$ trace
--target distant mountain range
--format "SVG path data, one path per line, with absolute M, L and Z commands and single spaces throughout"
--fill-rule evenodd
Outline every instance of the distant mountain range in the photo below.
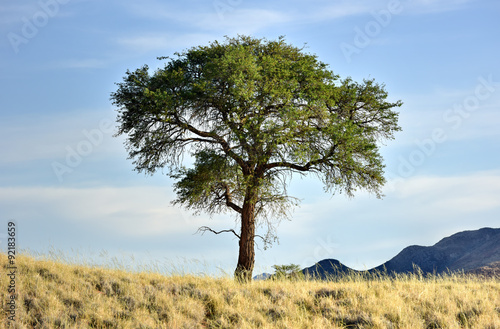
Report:
M 410 273 L 414 272 L 414 265 L 418 266 L 424 274 L 431 273 L 440 274 L 448 272 L 461 271 L 478 274 L 500 276 L 500 229 L 484 228 L 477 230 L 460 232 L 445 238 L 434 245 L 427 247 L 414 245 L 407 247 L 392 259 L 379 266 L 364 272 Z M 327 277 L 358 271 L 353 270 L 334 259 L 325 259 L 308 268 L 301 270 L 304 274 L 323 279 Z
M 261 280 L 265 280 L 271 277 L 273 275 L 269 273 L 263 273 L 253 277 L 253 280 L 257 280 L 257 281 Z

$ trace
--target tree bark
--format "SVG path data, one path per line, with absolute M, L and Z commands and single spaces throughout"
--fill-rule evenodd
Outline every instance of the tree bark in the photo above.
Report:
M 241 213 L 241 231 L 239 243 L 239 254 L 237 266 L 235 272 L 235 279 L 241 282 L 248 282 L 252 280 L 252 274 L 254 266 L 255 258 L 254 242 L 255 236 L 255 212 L 257 197 L 257 188 L 253 187 L 248 187 Z

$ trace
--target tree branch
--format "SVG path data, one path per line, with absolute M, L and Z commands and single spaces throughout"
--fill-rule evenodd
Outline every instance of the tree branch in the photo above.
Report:
M 278 162 L 270 163 L 264 166 L 266 170 L 272 169 L 278 167 L 282 167 L 287 168 L 294 169 L 298 171 L 309 171 L 311 166 L 311 162 L 310 162 L 305 165 L 299 165 L 292 163 L 290 163 L 285 161 L 282 161 Z
M 223 230 L 222 230 L 218 232 L 213 230 L 209 227 L 205 226 L 203 226 L 199 228 L 195 234 L 199 232 L 201 232 L 202 236 L 206 231 L 209 231 L 215 234 L 219 234 L 227 232 L 232 232 L 239 240 L 240 238 L 240 237 L 233 229 Z
M 188 123 L 183 121 L 175 114 L 175 120 L 174 124 L 175 124 L 179 127 L 189 131 L 194 134 L 206 138 L 212 138 L 214 143 L 220 144 L 224 152 L 233 159 L 243 168 L 247 168 L 247 164 L 245 162 L 241 157 L 232 151 L 232 149 L 226 140 L 220 136 L 212 132 L 201 131 Z
M 218 231 L 220 232 L 215 231 L 209 227 L 205 226 L 203 226 L 199 228 L 195 234 L 201 232 L 202 236 L 206 231 L 209 231 L 213 233 L 218 235 L 218 234 L 231 232 L 239 239 L 240 239 L 240 235 L 239 235 L 232 229 L 224 230 Z M 262 239 L 265 243 L 266 241 L 267 240 L 263 237 L 259 235 L 254 235 L 254 237 L 258 237 Z
M 265 243 L 268 241 L 263 237 L 259 235 L 254 235 L 254 237 L 258 237 L 262 239 L 264 242 Z
M 320 164 L 326 163 L 329 159 L 334 153 L 336 148 L 336 145 L 332 145 L 328 151 L 328 153 L 321 158 L 313 161 L 310 161 L 304 165 L 299 165 L 285 161 L 270 163 L 264 166 L 264 170 L 267 170 L 272 169 L 278 167 L 288 168 L 303 172 L 309 171 L 315 169 L 313 166 Z
M 225 191 L 224 196 L 226 201 L 226 205 L 237 212 L 241 214 L 242 212 L 242 208 L 232 202 L 232 197 L 227 184 L 223 184 L 225 188 Z
M 182 142 L 201 142 L 214 143 L 218 143 L 217 141 L 208 139 L 198 138 L 186 138 L 182 139 L 177 139 L 177 141 Z

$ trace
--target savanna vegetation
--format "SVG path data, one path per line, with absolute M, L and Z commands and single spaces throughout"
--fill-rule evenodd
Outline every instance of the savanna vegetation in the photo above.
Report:
M 17 298 L 15 323 L 8 321 L 6 311 L 0 313 L 1 327 L 20 328 L 483 328 L 500 328 L 500 280 L 463 275 L 451 275 L 435 277 L 425 277 L 418 275 L 407 275 L 395 277 L 374 276 L 369 278 L 354 274 L 328 281 L 308 281 L 297 277 L 241 283 L 228 276 L 220 277 L 181 275 L 163 275 L 150 271 L 136 272 L 85 265 L 69 264 L 61 261 L 25 255 L 16 259 L 17 272 L 16 281 Z M 0 303 L 4 311 L 9 297 L 7 290 L 10 279 L 5 274 L 8 264 L 6 254 L 0 254 L 3 272 L 0 281 Z

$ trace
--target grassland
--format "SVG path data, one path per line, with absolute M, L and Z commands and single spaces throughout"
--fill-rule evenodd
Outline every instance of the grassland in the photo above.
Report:
M 369 279 L 354 275 L 330 282 L 281 280 L 277 281 L 262 281 L 240 284 L 231 279 L 184 275 L 161 275 L 157 273 L 135 273 L 122 270 L 78 265 L 51 260 L 40 260 L 30 256 L 18 256 L 16 260 L 17 271 L 16 276 L 16 322 L 10 322 L 5 311 L 0 314 L 0 324 L 6 328 L 9 323 L 11 328 L 483 328 L 500 328 L 500 280 L 496 279 L 483 279 L 471 276 L 453 275 L 442 277 L 401 276 L 397 278 L 380 277 Z M 0 278 L 0 303 L 3 310 L 7 309 L 9 278 L 7 274 L 8 261 L 5 254 L 0 254 L 3 273 Z

